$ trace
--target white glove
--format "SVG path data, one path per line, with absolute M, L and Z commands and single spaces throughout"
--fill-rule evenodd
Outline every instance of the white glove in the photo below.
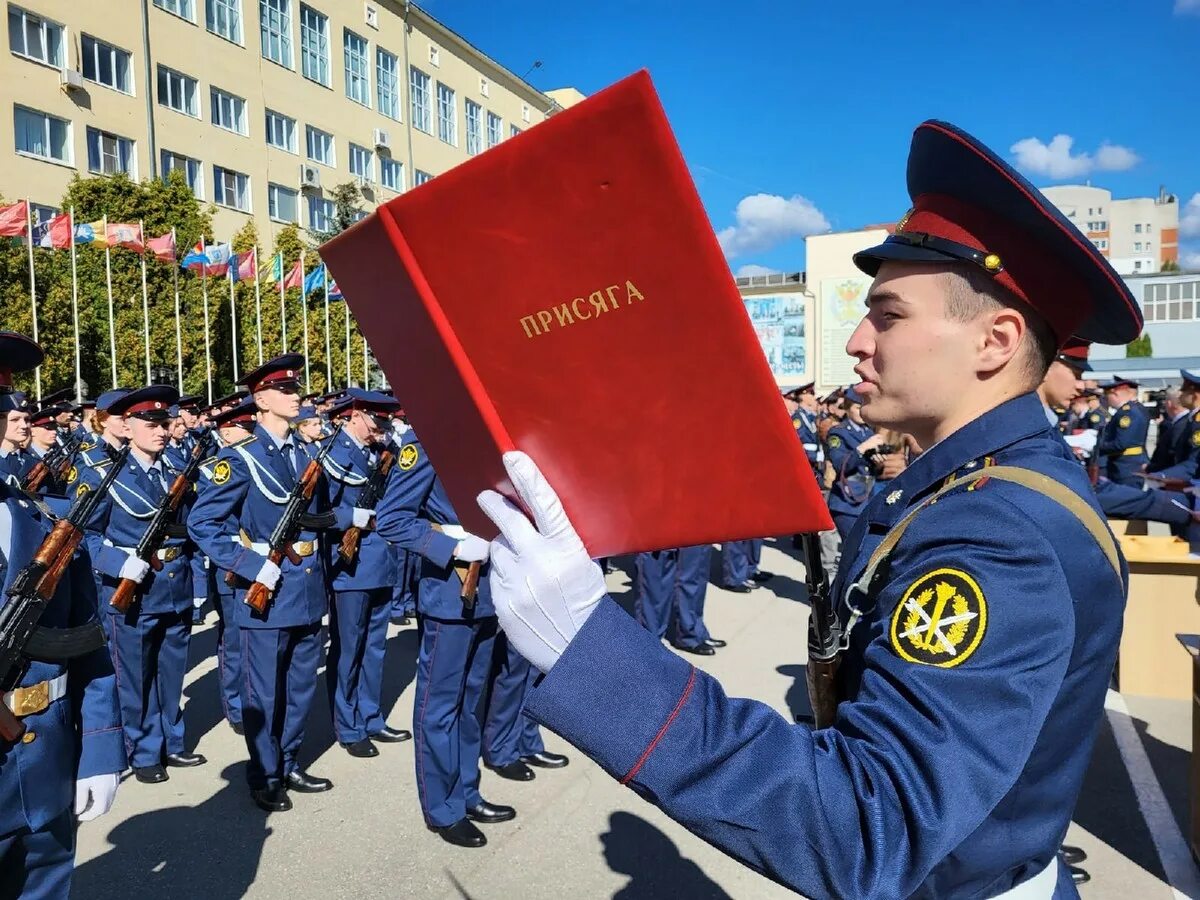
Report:
M 84 778 L 75 782 L 75 813 L 81 822 L 90 821 L 107 813 L 112 806 L 120 781 L 118 773 L 108 773 Z
M 533 514 L 533 523 L 511 502 L 491 490 L 478 495 L 478 503 L 503 534 L 491 545 L 490 589 L 500 625 L 518 651 L 542 672 L 549 672 L 607 591 L 601 569 L 589 556 L 554 491 L 530 457 L 518 451 L 504 454 L 503 463 L 520 499 Z
M 489 544 L 481 538 L 468 533 L 457 545 L 454 552 L 455 558 L 463 562 L 485 562 L 489 556 Z
M 366 529 L 375 513 L 373 510 L 358 508 L 354 508 L 352 512 L 352 522 L 353 526 L 362 529 Z
M 1064 440 L 1068 446 L 1076 449 L 1080 449 L 1087 453 L 1091 453 L 1094 449 L 1097 443 L 1098 437 L 1097 432 L 1093 430 L 1088 430 L 1076 435 L 1065 435 Z
M 118 574 L 119 579 L 127 579 L 139 584 L 141 583 L 150 570 L 150 564 L 136 556 L 130 555 L 123 563 Z
M 263 565 L 255 578 L 255 581 L 262 584 L 270 590 L 274 590 L 281 576 L 281 568 L 268 559 L 264 559 Z

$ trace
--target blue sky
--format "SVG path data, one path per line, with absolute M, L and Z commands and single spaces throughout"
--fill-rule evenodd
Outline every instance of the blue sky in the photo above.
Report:
M 417 3 L 520 76 L 541 62 L 526 78 L 541 90 L 572 85 L 588 95 L 638 68 L 649 68 L 732 268 L 804 269 L 803 234 L 896 220 L 908 206 L 903 170 L 912 128 L 925 118 L 944 118 L 972 132 L 1018 166 L 1038 185 L 1084 182 L 1108 188 L 1118 197 L 1155 195 L 1161 183 L 1180 198 L 1185 259 L 1200 269 L 1200 121 L 1195 107 L 1200 49 L 1200 0 L 1049 0 L 986 3 L 941 1 L 832 3 L 700 0 L 585 3 L 575 0 L 421 0 Z

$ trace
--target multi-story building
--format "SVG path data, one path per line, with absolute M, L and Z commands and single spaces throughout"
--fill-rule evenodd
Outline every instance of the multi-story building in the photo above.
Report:
M 1177 263 L 1179 256 L 1179 206 L 1177 198 L 1161 189 L 1157 197 L 1114 200 L 1110 191 L 1089 185 L 1064 185 L 1042 188 L 1042 193 L 1071 220 L 1108 259 L 1119 274 L 1126 275 L 1160 272 L 1166 262 Z
M 287 222 L 324 231 L 335 209 L 329 189 L 348 181 L 359 182 L 367 210 L 544 120 L 558 105 L 418 7 L 403 0 L 115 0 L 109 3 L 16 0 L 6 3 L 9 53 L 0 56 L 5 109 L 0 115 L 0 194 L 10 201 L 26 197 L 44 208 L 57 205 L 72 175 L 127 173 L 137 180 L 180 169 L 199 200 L 215 205 L 214 237 L 227 240 L 253 216 L 266 247 Z

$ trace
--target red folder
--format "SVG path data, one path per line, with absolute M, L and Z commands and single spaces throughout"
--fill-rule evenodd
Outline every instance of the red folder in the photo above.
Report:
M 489 487 L 514 496 L 501 463 L 502 452 L 523 449 L 541 467 L 593 557 L 831 528 L 832 522 L 647 72 L 640 72 L 390 202 L 320 250 L 440 476 L 464 528 L 489 539 L 497 532 L 474 501 L 478 492 Z

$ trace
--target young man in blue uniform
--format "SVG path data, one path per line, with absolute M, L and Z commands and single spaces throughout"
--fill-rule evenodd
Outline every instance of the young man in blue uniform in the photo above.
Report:
M 376 516 L 377 531 L 384 539 L 422 558 L 417 600 L 418 625 L 420 637 L 414 709 L 415 762 L 418 794 L 426 825 L 451 845 L 482 848 L 487 840 L 474 823 L 490 824 L 512 820 L 516 814 L 514 808 L 486 802 L 479 792 L 482 726 L 477 713 L 491 668 L 497 626 L 485 569 L 474 597 L 463 598 L 463 574 L 471 562 L 486 562 L 488 543 L 462 529 L 442 485 L 415 433 L 409 431 L 400 447 Z
M 873 429 L 862 420 L 862 397 L 851 388 L 845 392 L 843 403 L 846 414 L 839 424 L 830 429 L 827 438 L 830 462 L 834 471 L 834 480 L 828 496 L 828 505 L 839 535 L 844 542 L 858 516 L 865 507 L 873 493 L 876 471 L 864 454 L 871 444 L 860 450 L 861 445 L 875 438 Z
M 343 399 L 330 408 L 330 420 L 344 425 L 324 463 L 337 530 L 329 535 L 327 558 L 334 600 L 330 610 L 330 646 L 326 668 L 335 737 L 351 756 L 367 758 L 379 755 L 375 742 L 396 743 L 411 739 L 410 731 L 388 727 L 381 706 L 384 662 L 392 599 L 392 586 L 397 578 L 395 553 L 385 539 L 373 530 L 375 510 L 359 507 L 357 501 L 379 463 L 385 431 L 390 431 L 390 413 L 400 406 L 393 398 L 358 388 L 348 388 Z M 353 526 L 362 530 L 355 555 L 347 562 L 339 552 L 342 535 Z
M 1140 487 L 1144 481 L 1137 475 L 1144 473 L 1149 460 L 1145 448 L 1150 418 L 1144 406 L 1136 399 L 1138 383 L 1128 379 L 1118 378 L 1104 388 L 1106 401 L 1115 411 L 1104 427 L 1096 448 L 1097 453 L 1105 463 L 1108 480 L 1119 484 Z
M 532 521 L 516 505 L 489 490 L 479 500 L 504 535 L 491 544 L 491 583 L 498 615 L 509 638 L 546 676 L 531 693 L 526 710 L 694 832 L 759 871 L 809 897 L 1076 897 L 1057 856 L 1088 762 L 1116 652 L 1128 571 L 1081 468 L 1049 422 L 1036 392 L 1057 349 L 1072 335 L 1118 345 L 1133 340 L 1142 328 L 1138 304 L 1104 258 L 1036 189 L 992 152 L 952 125 L 930 120 L 915 130 L 907 181 L 914 207 L 882 244 L 855 255 L 857 266 L 873 278 L 866 315 L 848 342 L 868 423 L 912 434 L 925 451 L 865 507 L 850 532 L 832 595 L 848 632 L 837 685 L 841 703 L 832 726 L 813 731 L 754 701 L 729 698 L 715 680 L 660 646 L 605 596 L 605 586 L 552 489 L 526 454 L 507 454 L 503 463 Z
M 659 640 L 666 639 L 675 648 L 691 654 L 706 656 L 714 655 L 716 649 L 726 646 L 726 642 L 712 637 L 703 619 L 703 610 L 707 587 L 712 545 L 694 546 L 639 553 L 635 558 L 635 610 L 637 621 Z
M 327 584 L 318 533 L 328 508 L 328 487 L 321 477 L 298 536 L 291 548 L 299 562 L 285 557 L 280 567 L 269 561 L 269 539 L 283 512 L 290 493 L 309 460 L 289 427 L 298 410 L 303 355 L 286 353 L 243 376 L 260 414 L 253 435 L 221 450 L 212 468 L 212 477 L 189 514 L 188 529 L 194 541 L 219 569 L 235 574 L 233 610 L 240 630 L 243 669 L 242 718 L 249 755 L 247 778 L 253 801 L 268 813 L 292 809 L 288 791 L 315 793 L 332 789 L 332 781 L 307 774 L 296 760 L 316 685 L 321 645 L 321 620 L 328 608 Z M 257 581 L 271 591 L 266 611 L 259 613 L 243 602 L 247 590 Z
M 31 661 L 14 688 L 0 695 L 0 702 L 21 719 L 26 733 L 13 745 L 0 741 L 0 897 L 55 900 L 69 896 L 75 855 L 76 823 L 92 820 L 110 811 L 127 760 L 122 740 L 115 679 L 107 648 L 103 646 L 64 662 Z M 6 603 L 14 578 L 30 561 L 52 526 L 23 495 L 0 481 L 0 608 Z M 73 560 L 40 619 L 40 626 L 54 628 L 83 625 L 97 620 L 96 594 L 86 549 Z M 42 362 L 42 349 L 21 335 L 0 331 L 0 438 L 7 427 L 6 413 L 21 399 L 12 390 L 12 373 L 31 370 Z
M 1161 480 L 1174 479 L 1192 482 L 1200 478 L 1200 411 L 1197 407 L 1197 400 L 1200 389 L 1200 374 L 1186 369 L 1180 369 L 1182 383 L 1177 397 L 1178 411 L 1168 429 L 1160 426 L 1158 441 L 1154 455 L 1161 465 L 1155 465 L 1153 459 L 1147 469 Z
M 171 386 L 154 385 L 127 392 L 109 405 L 109 414 L 124 419 L 132 448 L 120 472 L 86 524 L 88 549 L 99 578 L 101 610 L 106 617 L 119 690 L 126 748 L 136 778 L 145 784 L 168 781 L 166 767 L 193 767 L 207 762 L 202 755 L 187 751 L 181 701 L 192 623 L 191 552 L 180 522 L 179 533 L 168 535 L 157 555 L 161 568 L 152 571 L 151 563 L 136 556 L 136 546 L 180 472 L 163 459 L 169 408 L 179 393 Z M 76 493 L 96 488 L 114 462 L 106 459 L 83 471 Z M 133 601 L 124 614 L 109 604 L 122 578 L 138 584 Z

